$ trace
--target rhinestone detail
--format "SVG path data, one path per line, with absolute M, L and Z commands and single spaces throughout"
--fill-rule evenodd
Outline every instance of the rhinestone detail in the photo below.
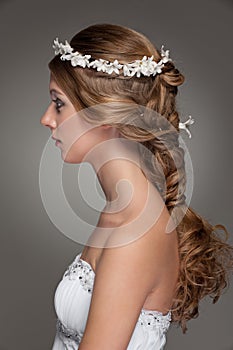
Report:
M 72 330 L 64 326 L 61 321 L 57 318 L 56 327 L 57 332 L 61 335 L 71 340 L 74 340 L 77 344 L 81 344 L 80 343 L 82 339 L 82 334 L 77 332 L 77 331 Z
M 167 332 L 168 329 L 170 325 L 171 317 L 171 311 L 170 311 L 165 315 L 158 311 L 151 311 L 142 309 L 137 322 L 141 325 L 146 327 L 150 329 L 159 328 L 163 333 Z M 69 339 L 73 340 L 78 344 L 80 344 L 83 335 L 78 332 L 68 328 L 63 325 L 61 321 L 57 318 L 56 328 L 59 333 L 60 334 L 65 337 Z
M 84 260 L 81 259 L 81 253 L 76 256 L 76 257 L 72 263 L 68 267 L 62 278 L 67 277 L 71 280 L 75 280 L 79 279 L 81 285 L 88 293 L 92 293 L 94 283 L 95 273 L 92 268 L 90 264 Z M 170 325 L 171 319 L 171 310 L 165 315 L 162 314 L 162 312 L 155 310 L 150 310 L 142 309 L 137 322 L 142 326 L 146 326 L 150 328 L 160 328 L 163 332 L 167 331 Z M 72 329 L 70 333 L 70 331 L 62 325 L 60 321 L 59 321 L 62 326 L 63 331 L 67 336 L 71 335 L 75 333 Z
M 166 332 L 168 329 L 170 325 L 171 319 L 171 311 L 170 311 L 165 315 L 162 314 L 162 312 L 154 310 L 148 310 L 142 309 L 138 319 L 138 321 L 140 324 L 150 328 L 159 328 L 164 332 Z
M 62 278 L 67 277 L 71 280 L 75 280 L 79 279 L 81 284 L 84 289 L 90 293 L 92 292 L 94 282 L 95 274 L 92 268 L 89 263 L 81 259 L 80 260 L 81 252 L 70 265 L 64 274 Z

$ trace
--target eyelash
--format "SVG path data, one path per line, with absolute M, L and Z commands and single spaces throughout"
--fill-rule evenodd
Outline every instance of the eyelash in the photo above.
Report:
M 58 113 L 60 113 L 60 108 L 64 105 L 62 101 L 57 98 L 54 100 L 52 100 L 56 105 L 56 107 L 55 107 Z M 62 104 L 59 106 L 57 104 L 58 103 Z

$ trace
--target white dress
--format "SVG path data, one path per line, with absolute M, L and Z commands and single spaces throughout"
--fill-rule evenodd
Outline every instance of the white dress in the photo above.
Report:
M 84 332 L 89 310 L 95 274 L 90 264 L 80 258 L 82 253 L 79 253 L 65 272 L 55 291 L 54 302 L 55 310 L 57 315 L 56 332 L 52 350 L 78 350 Z M 170 325 L 171 319 L 171 310 L 165 315 L 158 311 L 142 309 L 127 348 L 127 350 L 162 350 L 166 342 L 166 333 Z

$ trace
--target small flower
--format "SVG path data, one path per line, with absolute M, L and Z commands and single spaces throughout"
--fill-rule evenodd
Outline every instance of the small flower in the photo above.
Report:
M 72 49 L 71 47 L 67 41 L 66 39 L 65 44 L 62 45 L 62 49 L 63 49 L 65 53 L 71 53 L 73 51 L 73 47 Z
M 142 60 L 135 60 L 133 63 L 129 64 L 129 67 L 133 67 L 131 69 L 131 76 L 135 75 L 136 73 L 137 77 L 140 77 L 141 73 Z M 145 57 L 147 56 L 144 56 L 144 60 L 145 62 Z
M 113 72 L 118 73 L 116 74 L 120 74 L 119 69 L 121 69 L 123 65 L 121 64 L 119 64 L 118 60 L 114 60 L 114 62 L 112 63 L 106 64 L 106 71 L 109 75 L 110 74 Z
M 52 46 L 55 51 L 55 55 L 58 55 L 60 53 L 60 49 L 61 47 L 59 41 L 58 43 L 58 38 L 57 38 L 53 40 L 55 41 L 54 42 L 53 46 Z
M 71 54 L 67 54 L 63 53 L 60 57 L 60 59 L 64 61 L 65 60 L 71 60 L 73 56 L 72 52 Z
M 96 59 L 90 63 L 89 59 L 91 58 L 91 55 L 83 55 L 77 51 L 73 53 L 73 49 L 70 45 L 66 40 L 64 44 L 58 42 L 58 38 L 55 38 L 53 47 L 55 50 L 55 54 L 61 54 L 61 60 L 70 60 L 73 67 L 78 65 L 82 67 L 95 68 L 99 71 L 101 71 L 111 74 L 113 73 L 120 74 L 120 69 L 123 69 L 124 76 L 132 76 L 136 75 L 138 77 L 142 75 L 147 76 L 153 75 L 153 76 L 162 72 L 162 68 L 166 62 L 171 61 L 169 57 L 169 50 L 164 50 L 164 45 L 162 45 L 161 50 L 161 60 L 158 62 L 154 61 L 154 56 L 148 57 L 144 55 L 142 59 L 133 61 L 133 62 L 125 64 L 120 64 L 117 59 L 113 61 L 115 62 L 110 62 L 103 59 Z
M 124 66 L 123 68 L 124 72 L 124 75 L 127 75 L 132 76 L 136 74 L 137 78 L 138 76 L 139 78 L 142 73 L 144 76 L 156 75 L 154 74 L 161 73 L 163 65 L 161 61 L 158 63 L 153 60 L 154 56 L 153 55 L 150 57 L 144 56 L 141 60 L 137 60 Z
M 169 61 L 170 60 L 171 60 L 169 57 L 169 50 L 164 51 L 164 45 L 162 45 L 161 50 L 162 62 L 165 63 Z
M 131 76 L 131 68 L 129 64 L 124 64 L 123 67 L 123 72 L 124 76 Z
M 148 76 L 152 74 L 154 71 L 157 65 L 157 63 L 153 60 L 154 58 L 153 54 L 152 56 L 147 59 L 146 67 L 147 69 L 145 70 L 145 74 L 143 73 L 144 75 L 148 75 Z M 143 64 L 142 67 L 142 72 L 144 72 L 144 68 L 145 64 Z
M 90 63 L 89 66 L 90 67 L 97 68 L 97 71 L 101 71 L 106 72 L 107 66 L 106 66 L 109 62 L 103 59 L 98 59 L 100 60 L 95 60 Z
M 55 50 L 55 55 L 62 54 L 71 53 L 73 50 L 67 41 L 66 39 L 65 44 L 60 43 L 59 44 L 58 39 L 57 37 L 54 41 L 54 43 L 53 47 Z
M 188 120 L 183 123 L 184 122 L 180 122 L 179 124 L 179 128 L 182 129 L 184 129 L 188 134 L 189 138 L 191 138 L 191 134 L 188 128 L 188 126 L 193 124 L 194 123 L 194 119 L 192 119 L 191 115 L 190 115 Z
M 162 67 L 164 66 L 161 62 L 160 60 L 159 63 L 158 62 L 154 68 L 153 76 L 157 74 L 160 74 L 162 71 Z
M 71 62 L 72 66 L 77 66 L 77 65 L 82 67 L 84 68 L 89 65 L 89 57 L 90 59 L 91 55 L 84 55 L 84 56 L 77 52 L 72 55 Z
M 150 75 L 151 65 L 150 59 L 147 59 L 147 56 L 144 56 L 141 61 L 140 64 L 141 68 L 140 70 L 143 75 L 148 76 Z

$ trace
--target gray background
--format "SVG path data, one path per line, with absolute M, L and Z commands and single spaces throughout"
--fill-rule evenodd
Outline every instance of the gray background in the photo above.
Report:
M 44 146 L 51 133 L 40 125 L 40 118 L 50 101 L 48 91 L 49 73 L 47 64 L 53 55 L 52 40 L 57 36 L 62 40 L 69 39 L 81 29 L 91 24 L 105 22 L 126 25 L 144 33 L 159 47 L 164 43 L 178 67 L 186 77 L 186 82 L 180 87 L 179 102 L 182 121 L 191 113 L 196 122 L 191 128 L 193 137 L 190 141 L 184 134 L 194 167 L 194 187 L 191 206 L 213 224 L 222 223 L 233 233 L 232 204 L 233 191 L 232 142 L 232 124 L 233 96 L 232 92 L 233 52 L 232 44 L 233 2 L 229 0 L 195 1 L 122 1 L 99 0 L 95 3 L 90 1 L 21 1 L 0 1 L 1 54 L 0 77 L 2 86 L 1 95 L 1 194 L 1 261 L 0 350 L 51 349 L 55 332 L 55 315 L 53 303 L 54 292 L 64 270 L 82 247 L 62 234 L 49 218 L 41 200 L 39 185 L 39 165 Z M 233 307 L 232 294 L 233 284 L 214 307 L 208 298 L 200 304 L 200 316 L 188 323 L 188 332 L 185 336 L 173 325 L 168 333 L 166 349 L 187 350 L 233 350 Z M 85 212 L 92 222 L 99 216 L 83 209 L 75 190 L 74 165 L 64 165 L 64 188 L 68 199 L 77 212 Z

